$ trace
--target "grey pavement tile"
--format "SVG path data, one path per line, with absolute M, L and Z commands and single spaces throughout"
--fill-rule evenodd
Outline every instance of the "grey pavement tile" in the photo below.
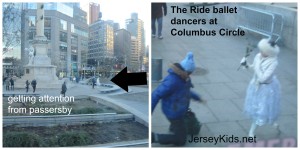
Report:
M 241 69 L 239 71 L 237 70 L 238 66 L 235 67 L 237 68 L 230 70 L 221 70 L 222 72 L 230 78 L 232 82 L 250 82 L 251 78 L 252 80 L 253 72 L 251 70 L 247 70 Z
M 293 115 L 297 114 L 297 105 L 294 105 L 287 101 L 283 99 L 281 99 L 280 106 L 280 111 L 281 109 L 280 113 L 283 115 Z
M 231 100 L 237 107 L 242 113 L 244 109 L 244 104 L 245 100 L 243 99 L 231 99 Z
M 225 66 L 225 65 L 217 61 L 216 58 L 211 58 L 213 59 L 205 59 L 201 60 L 201 65 L 206 69 L 209 71 L 212 70 L 222 70 Z
M 213 113 L 207 106 L 197 102 L 191 102 L 190 107 L 192 111 L 196 114 L 196 116 L 201 123 L 217 122 L 218 121 L 214 114 Z M 211 102 L 206 102 L 209 103 Z
M 248 85 L 248 82 L 233 82 L 229 83 L 225 83 L 228 87 L 232 89 L 237 95 L 238 93 L 239 98 L 241 99 L 245 98 L 246 93 Z
M 196 84 L 210 83 L 210 80 L 206 77 L 208 76 L 200 75 L 195 76 L 197 75 L 191 75 L 191 79 L 193 84 L 196 86 Z
M 211 83 L 221 83 L 228 82 L 232 82 L 232 80 L 225 74 L 219 70 L 209 70 L 208 68 L 208 74 L 205 75 Z
M 282 94 L 297 94 L 297 85 L 296 84 L 282 83 L 281 84 L 281 90 Z
M 297 138 L 297 118 L 296 120 L 294 116 L 297 116 L 295 115 L 289 115 L 285 116 L 280 116 L 278 120 L 279 128 L 282 133 L 287 137 L 292 137 Z
M 212 98 L 216 100 L 231 99 L 235 99 L 240 97 L 234 92 L 226 85 L 221 83 L 215 83 L 213 84 L 204 84 L 202 85 L 205 89 L 212 97 Z
M 214 101 L 209 101 L 207 104 L 210 109 L 220 122 L 227 121 L 233 121 L 245 119 L 245 116 L 243 116 L 242 111 L 233 103 L 229 100 L 216 100 Z
M 212 100 L 212 97 L 201 84 L 196 84 L 193 80 L 194 88 L 193 87 L 192 91 L 196 92 L 204 99 L 208 101 Z
M 286 95 L 288 94 L 283 94 L 281 98 L 281 101 L 286 101 L 292 105 L 293 106 L 297 108 L 298 105 L 297 100 L 297 94 L 290 94 Z

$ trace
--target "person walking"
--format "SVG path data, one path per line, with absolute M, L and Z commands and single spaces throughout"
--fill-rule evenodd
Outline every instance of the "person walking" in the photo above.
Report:
M 246 95 L 245 100 L 244 109 L 244 113 L 252 119 L 252 123 L 249 132 L 248 137 L 254 137 L 257 126 L 261 126 L 267 124 L 272 124 L 278 130 L 278 125 L 276 122 L 279 114 L 280 102 L 280 95 L 281 97 L 280 88 L 280 84 L 275 74 L 276 69 L 278 64 L 277 55 L 279 54 L 280 48 L 273 42 L 268 39 L 263 39 L 258 43 L 259 53 L 255 57 L 252 65 L 250 65 L 250 68 L 253 68 L 254 72 L 253 78 L 251 80 L 248 86 Z
M 6 91 L 9 91 L 10 89 L 10 81 L 8 77 L 5 81 L 6 89 Z
M 151 6 L 151 22 L 152 34 L 152 38 L 155 38 L 156 36 L 156 22 L 157 20 L 158 28 L 158 37 L 159 39 L 163 39 L 162 32 L 163 15 L 166 16 L 167 14 L 167 7 L 166 3 L 152 3 Z
M 35 79 L 33 79 L 31 83 L 31 84 L 33 88 L 33 93 L 35 93 L 37 83 Z
M 26 93 L 28 93 L 29 87 L 30 84 L 28 80 L 27 79 L 25 83 Z
M 95 85 L 96 85 L 96 80 L 94 76 L 92 79 L 92 86 L 93 90 Z
M 61 95 L 62 93 L 63 95 L 64 98 L 65 96 L 65 94 L 67 90 L 66 82 L 65 81 L 62 85 Z
M 14 91 L 14 81 L 12 77 L 10 80 L 10 82 L 11 90 Z
M 152 104 L 151 111 L 153 112 L 160 99 L 162 100 L 162 110 L 164 114 L 170 123 L 170 129 L 174 134 L 162 134 L 152 133 L 152 143 L 169 144 L 173 144 L 177 146 L 181 146 L 185 144 L 187 136 L 186 126 L 184 121 L 185 115 L 188 112 L 191 98 L 199 102 L 206 102 L 201 99 L 200 95 L 190 90 L 193 86 L 190 78 L 190 74 L 195 70 L 195 66 L 193 58 L 193 52 L 188 52 L 184 60 L 179 63 L 172 64 L 168 70 L 168 76 L 166 76 L 161 84 L 153 91 L 152 96 Z

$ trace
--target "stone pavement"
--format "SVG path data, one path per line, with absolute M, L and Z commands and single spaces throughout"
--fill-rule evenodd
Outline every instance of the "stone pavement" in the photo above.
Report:
M 199 93 L 202 97 L 208 101 L 205 106 L 196 102 L 191 102 L 191 109 L 196 113 L 197 117 L 203 124 L 199 137 L 216 137 L 225 135 L 239 137 L 246 137 L 250 128 L 251 120 L 242 114 L 245 94 L 247 86 L 253 74 L 252 70 L 237 70 L 240 60 L 245 54 L 247 44 L 255 45 L 261 39 L 256 36 L 246 34 L 246 37 L 220 36 L 184 36 L 172 36 L 170 33 L 172 28 L 182 29 L 185 28 L 189 30 L 194 29 L 198 31 L 200 27 L 203 29 L 222 28 L 218 25 L 214 26 L 178 25 L 171 25 L 170 20 L 175 17 L 180 18 L 189 18 L 194 19 L 204 17 L 204 13 L 197 16 L 189 14 L 172 14 L 170 4 L 168 4 L 168 15 L 163 18 L 163 33 L 164 39 L 152 38 L 152 58 L 163 58 L 163 77 L 167 76 L 167 69 L 171 63 L 180 62 L 185 56 L 188 51 L 194 52 L 194 59 L 197 67 L 196 71 L 191 77 L 194 86 L 193 90 Z M 279 65 L 276 71 L 277 76 L 281 84 L 282 89 L 281 106 L 281 113 L 278 120 L 280 132 L 269 126 L 260 127 L 256 130 L 257 136 L 257 143 L 239 143 L 219 142 L 215 145 L 215 143 L 187 142 L 186 147 L 217 147 L 236 146 L 240 147 L 249 146 L 258 146 L 262 147 L 275 146 L 297 146 L 297 50 L 281 47 L 281 51 L 279 55 Z M 161 111 L 161 104 L 158 104 L 152 115 L 152 132 L 163 133 L 168 133 L 169 123 Z M 251 64 L 254 56 L 259 51 L 255 48 L 248 60 Z M 159 82 L 152 82 L 152 91 L 158 86 Z M 163 147 L 172 145 L 161 145 L 154 142 L 153 147 Z M 187 4 L 175 4 L 185 7 Z

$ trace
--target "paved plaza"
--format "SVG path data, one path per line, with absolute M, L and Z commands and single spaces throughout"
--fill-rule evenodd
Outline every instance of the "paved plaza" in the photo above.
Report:
M 203 124 L 199 137 L 217 137 L 221 135 L 226 135 L 238 137 L 246 137 L 250 128 L 251 120 L 242 113 L 247 86 L 253 75 L 253 70 L 237 70 L 241 59 L 245 54 L 246 47 L 248 43 L 254 45 L 261 39 L 254 36 L 241 37 L 225 36 L 202 36 L 184 36 L 180 37 L 171 35 L 170 32 L 176 25 L 171 25 L 170 20 L 175 17 L 180 18 L 200 18 L 201 14 L 197 16 L 189 14 L 175 14 L 169 13 L 164 17 L 163 28 L 163 33 L 164 39 L 152 38 L 152 58 L 161 58 L 163 61 L 162 71 L 163 70 L 162 76 L 165 77 L 170 64 L 181 61 L 189 50 L 194 53 L 194 58 L 197 69 L 191 77 L 194 86 L 193 90 L 199 93 L 204 99 L 208 101 L 206 105 L 200 104 L 196 102 L 191 102 L 190 108 L 195 112 L 197 117 Z M 260 127 L 256 130 L 257 138 L 257 144 L 219 142 L 215 145 L 215 143 L 187 142 L 186 147 L 200 147 L 255 146 L 265 147 L 270 146 L 287 146 L 291 145 L 296 146 L 297 142 L 297 49 L 290 49 L 280 46 L 281 50 L 278 57 L 279 63 L 276 72 L 278 78 L 281 84 L 281 90 L 282 94 L 280 107 L 281 111 L 278 122 L 280 132 L 269 126 Z M 161 110 L 161 104 L 159 103 L 152 115 L 152 132 L 161 133 L 168 133 L 169 123 Z M 249 63 L 251 63 L 258 50 L 254 49 L 249 58 Z M 152 82 L 152 91 L 158 86 L 160 82 Z M 199 29 L 199 26 L 185 26 L 189 30 L 195 29 Z M 155 143 L 151 146 L 158 147 L 163 147 L 171 145 L 162 145 Z M 183 28 L 184 26 L 176 26 L 177 29 Z M 220 28 L 220 26 L 209 26 L 215 28 Z M 200 28 L 207 29 L 205 25 Z M 170 5 L 168 5 L 168 10 L 171 10 Z M 178 5 L 184 6 L 183 3 Z
M 117 105 L 123 107 L 135 115 L 137 115 L 147 122 L 148 124 L 148 90 L 147 86 L 130 86 L 129 89 L 132 92 L 127 92 L 121 89 L 115 92 L 105 94 L 101 93 L 100 92 L 101 89 L 105 89 L 107 87 L 96 87 L 96 85 L 94 90 L 91 85 L 84 85 L 77 83 L 67 82 L 68 89 L 66 93 L 66 96 L 74 96 L 76 101 L 76 96 L 88 96 L 100 98 L 108 101 L 112 102 Z M 59 96 L 60 94 L 61 89 L 41 89 L 37 87 L 35 94 L 39 94 L 41 96 L 45 95 L 54 96 Z M 3 94 L 23 94 L 27 93 L 25 88 L 23 89 L 16 89 L 13 91 L 7 91 L 3 88 Z M 28 93 L 29 94 L 33 93 L 31 86 Z

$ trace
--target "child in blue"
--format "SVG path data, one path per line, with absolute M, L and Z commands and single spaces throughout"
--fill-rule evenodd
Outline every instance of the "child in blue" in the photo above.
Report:
M 195 66 L 193 58 L 193 52 L 188 52 L 184 60 L 179 63 L 172 64 L 168 71 L 169 74 L 157 88 L 153 91 L 152 96 L 152 113 L 160 99 L 162 100 L 162 109 L 164 114 L 170 122 L 171 124 L 173 134 L 160 134 L 152 133 L 152 141 L 153 143 L 157 142 L 161 144 L 173 144 L 179 146 L 184 145 L 186 141 L 187 136 L 186 129 L 184 122 L 184 118 L 185 114 L 188 110 L 190 103 L 190 99 L 192 98 L 198 101 L 202 101 L 201 100 L 200 96 L 194 92 L 189 89 L 193 87 L 189 75 L 195 70 Z
M 258 43 L 258 47 L 260 51 L 255 57 L 253 63 L 250 67 L 254 69 L 254 75 L 248 86 L 247 92 L 245 100 L 244 111 L 247 115 L 251 117 L 253 121 L 251 127 L 249 131 L 249 136 L 254 137 L 257 126 L 261 126 L 267 124 L 273 124 L 278 130 L 278 125 L 275 121 L 277 120 L 279 114 L 280 92 L 280 84 L 277 78 L 276 79 L 275 71 L 278 65 L 277 56 L 280 50 L 279 47 L 268 39 L 263 39 Z

